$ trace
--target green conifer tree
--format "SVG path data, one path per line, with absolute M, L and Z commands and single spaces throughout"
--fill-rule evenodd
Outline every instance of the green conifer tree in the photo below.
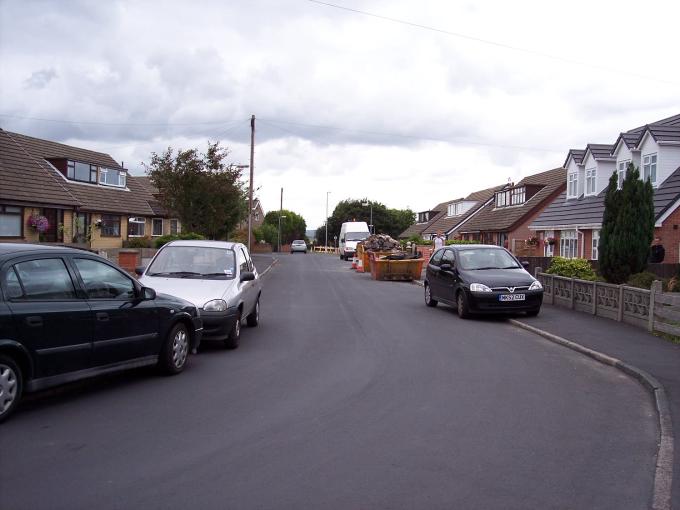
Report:
M 614 235 L 620 204 L 620 192 L 617 187 L 618 183 L 616 170 L 615 170 L 609 180 L 608 186 L 605 198 L 605 207 L 600 235 L 599 246 L 599 270 L 602 275 L 607 281 L 612 282 L 616 280 L 616 269 L 618 262 L 615 258 L 617 250 L 613 249 L 615 242 Z

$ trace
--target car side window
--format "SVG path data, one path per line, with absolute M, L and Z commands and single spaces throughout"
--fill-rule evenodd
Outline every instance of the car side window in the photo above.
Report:
M 250 256 L 248 250 L 245 248 L 243 248 L 244 254 L 247 261 L 248 271 L 253 271 L 254 269 L 254 264 L 251 257 Z
M 135 288 L 132 279 L 128 277 L 109 265 L 95 260 L 89 259 L 75 258 L 74 262 L 84 284 L 88 298 L 93 299 L 103 299 L 128 300 L 135 297 Z
M 444 249 L 439 249 L 441 250 L 436 251 L 432 257 L 430 261 L 430 264 L 438 266 L 441 262 L 444 253 Z
M 10 267 L 6 275 L 5 282 L 6 282 L 7 298 L 12 299 L 20 298 L 23 294 L 23 290 L 20 283 L 17 275 L 14 268 Z
M 52 259 L 38 259 L 14 264 L 15 277 L 18 277 L 17 285 L 13 286 L 14 299 L 39 300 L 60 300 L 77 299 L 76 291 L 63 259 L 58 258 Z M 9 281 L 9 287 L 13 285 Z
M 249 271 L 248 264 L 248 260 L 246 255 L 242 248 L 239 248 L 236 250 L 237 254 L 237 263 L 239 266 L 241 274 L 242 273 L 246 271 Z
M 455 264 L 455 257 L 453 251 L 454 250 L 444 250 L 444 253 L 441 260 L 441 263 L 448 263 L 452 266 L 456 265 Z

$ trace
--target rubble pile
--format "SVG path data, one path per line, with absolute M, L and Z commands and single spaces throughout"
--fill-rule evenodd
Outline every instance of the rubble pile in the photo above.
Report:
M 400 250 L 401 248 L 400 242 L 385 234 L 379 234 L 375 235 L 372 235 L 363 241 L 364 249 L 368 251 L 387 251 Z

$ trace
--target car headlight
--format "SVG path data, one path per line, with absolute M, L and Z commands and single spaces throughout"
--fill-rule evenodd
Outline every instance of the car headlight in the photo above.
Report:
M 487 286 L 483 284 L 479 283 L 473 283 L 471 284 L 470 285 L 470 290 L 474 292 L 492 292 L 492 290 Z
M 227 303 L 222 299 L 215 299 L 205 303 L 203 307 L 204 311 L 227 311 Z
M 530 291 L 541 290 L 543 289 L 542 284 L 537 280 L 536 280 L 530 285 L 529 289 Z

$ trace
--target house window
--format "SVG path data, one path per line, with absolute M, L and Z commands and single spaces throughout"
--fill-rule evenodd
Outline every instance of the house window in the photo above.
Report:
M 544 246 L 544 257 L 554 257 L 554 250 L 555 242 L 554 244 L 555 235 L 554 231 L 545 231 L 543 240 Z
M 618 177 L 617 183 L 618 189 L 622 189 L 623 183 L 625 179 L 628 165 L 632 160 L 625 160 L 617 163 L 617 179 Z
M 656 185 L 657 177 L 657 154 L 650 154 L 643 157 L 643 179 L 648 180 L 653 184 L 651 185 Z
M 578 173 L 571 173 L 568 175 L 567 198 L 576 198 L 578 195 Z
M 105 185 L 115 186 L 120 187 L 125 187 L 126 183 L 126 172 L 108 168 L 100 168 L 100 172 L 99 183 Z
M 145 226 L 146 222 L 145 218 L 141 217 L 130 217 L 128 220 L 128 237 L 143 237 L 145 234 Z
M 526 191 L 524 187 L 520 187 L 512 189 L 511 194 L 511 201 L 512 205 L 517 205 L 525 203 Z
M 10 206 L 4 205 L 0 205 L 0 238 L 18 238 L 22 237 L 22 224 L 23 212 L 21 207 Z
M 120 223 L 121 221 L 120 216 L 106 215 L 101 215 L 101 237 L 120 237 Z
M 259 212 L 255 212 L 255 216 L 254 220 L 259 222 L 260 218 Z
M 560 234 L 560 256 L 567 258 L 578 258 L 578 242 L 576 230 L 563 230 Z
M 173 235 L 177 235 L 179 232 L 179 223 L 177 219 L 171 219 L 170 222 L 170 234 Z
M 502 191 L 504 192 L 498 192 L 496 195 L 496 207 L 504 207 L 510 204 L 509 199 L 509 195 L 507 191 Z
M 97 166 L 85 163 L 72 161 L 67 161 L 67 177 L 72 180 L 95 183 L 97 182 Z
M 599 246 L 600 230 L 592 230 L 591 259 L 594 260 L 599 260 Z
M 162 236 L 163 234 L 163 219 L 159 218 L 153 218 L 152 221 L 152 236 Z
M 594 195 L 596 192 L 596 167 L 591 169 L 587 169 L 585 173 L 586 179 L 586 190 L 585 195 Z

